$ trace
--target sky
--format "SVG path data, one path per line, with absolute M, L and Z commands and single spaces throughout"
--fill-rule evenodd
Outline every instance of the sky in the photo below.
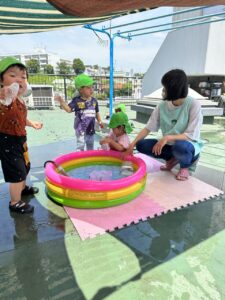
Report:
M 109 47 L 100 45 L 97 37 L 92 31 L 79 26 L 75 26 L 67 29 L 63 29 L 49 32 L 11 35 L 0 35 L 0 43 L 1 45 L 0 54 L 5 55 L 27 53 L 33 53 L 35 48 L 45 48 L 48 53 L 53 53 L 58 54 L 61 58 L 73 60 L 75 58 L 79 58 L 83 61 L 85 65 L 98 65 L 102 67 L 109 67 Z M 167 34 L 166 32 L 161 32 L 153 34 L 135 37 L 130 41 L 116 37 L 114 40 L 114 66 L 115 70 L 132 71 L 135 73 L 140 72 L 145 73 L 150 65 L 164 40 Z M 164 7 L 118 18 L 112 21 L 112 25 L 122 24 L 154 17 L 160 15 L 168 14 L 172 12 L 172 8 Z M 134 29 L 167 22 L 171 19 L 169 17 L 158 20 L 122 28 L 120 30 Z M 101 38 L 106 41 L 109 40 L 105 34 L 98 33 Z M 102 25 L 109 26 L 109 22 L 99 24 L 95 27 L 102 28 Z

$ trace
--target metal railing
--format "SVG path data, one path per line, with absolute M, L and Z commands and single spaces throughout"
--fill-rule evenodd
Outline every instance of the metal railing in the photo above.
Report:
M 76 91 L 74 81 L 75 75 L 58 75 L 36 74 L 29 74 L 29 83 L 32 85 L 49 85 L 53 87 L 53 92 L 59 92 L 63 94 L 66 100 L 72 99 Z M 114 76 L 114 93 L 115 99 L 137 99 L 141 98 L 142 79 L 140 77 L 128 76 Z M 100 100 L 109 100 L 109 76 L 105 75 L 106 76 L 92 76 L 94 83 L 93 87 L 94 89 L 94 96 Z

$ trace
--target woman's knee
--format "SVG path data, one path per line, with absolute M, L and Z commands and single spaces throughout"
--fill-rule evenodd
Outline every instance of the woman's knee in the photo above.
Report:
M 139 152 L 147 154 L 150 154 L 152 151 L 153 146 L 157 143 L 157 140 L 153 139 L 143 139 L 139 141 L 138 141 L 136 145 L 136 148 Z
M 194 151 L 194 147 L 189 141 L 179 140 L 181 141 L 176 141 L 173 147 L 173 152 L 178 153 L 186 153 L 188 152 L 193 153 Z
M 140 153 L 143 148 L 145 144 L 144 138 L 143 140 L 138 141 L 136 145 L 136 148 Z

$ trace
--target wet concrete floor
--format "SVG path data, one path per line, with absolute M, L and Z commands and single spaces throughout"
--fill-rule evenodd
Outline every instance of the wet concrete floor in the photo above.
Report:
M 29 129 L 28 133 L 32 166 L 29 180 L 36 186 L 40 188 L 40 192 L 33 197 L 23 198 L 36 207 L 33 215 L 18 215 L 10 213 L 8 209 L 9 196 L 7 184 L 4 183 L 0 168 L 0 299 L 116 299 L 151 299 L 155 300 L 174 299 L 225 299 L 225 260 L 224 256 L 225 242 L 225 196 L 220 196 L 206 201 L 153 219 L 126 227 L 90 240 L 81 241 L 77 233 L 63 208 L 47 198 L 45 191 L 43 162 L 64 153 L 73 151 L 75 144 L 72 127 L 73 117 L 63 114 L 59 123 L 58 112 L 52 112 L 53 117 L 49 119 L 50 112 L 31 112 L 32 118 L 38 120 L 43 119 L 45 126 L 42 132 Z

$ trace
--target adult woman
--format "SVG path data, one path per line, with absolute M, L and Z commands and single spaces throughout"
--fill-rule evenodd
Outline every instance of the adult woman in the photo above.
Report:
M 189 167 L 198 160 L 202 144 L 200 137 L 200 130 L 203 118 L 202 118 L 200 102 L 188 96 L 188 82 L 187 77 L 184 71 L 179 69 L 175 69 L 166 73 L 162 78 L 161 82 L 163 86 L 163 90 L 162 94 L 163 100 L 154 110 L 147 124 L 139 133 L 126 152 L 126 154 L 132 154 L 135 144 L 138 151 L 153 157 L 166 160 L 166 165 L 161 167 L 161 170 L 171 170 L 175 165 L 180 164 L 180 169 L 176 177 L 177 180 L 187 180 L 189 176 Z M 156 139 L 144 139 L 149 133 L 158 131 L 160 128 L 162 132 L 162 138 L 158 140 Z

